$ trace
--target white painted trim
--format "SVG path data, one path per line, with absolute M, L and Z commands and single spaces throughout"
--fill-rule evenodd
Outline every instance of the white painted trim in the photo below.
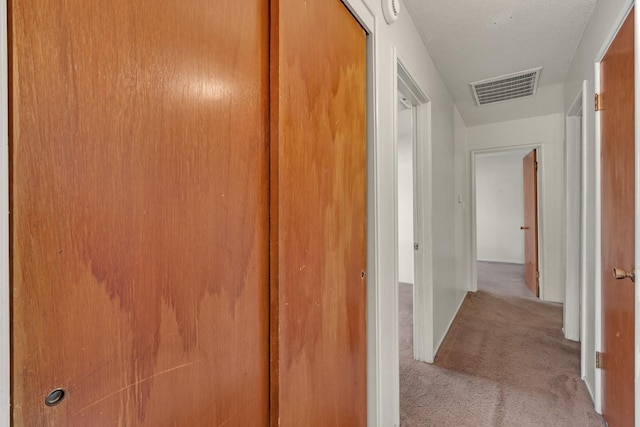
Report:
M 581 87 L 580 91 L 575 98 L 569 109 L 567 116 L 572 117 L 578 116 L 582 114 L 584 109 L 583 97 L 584 95 L 583 91 L 584 81 Z
M 540 274 L 539 283 L 539 298 L 544 301 L 544 294 L 546 281 L 545 266 L 544 228 L 545 224 L 543 212 L 545 175 L 544 144 L 541 142 L 535 144 L 513 145 L 515 146 L 470 150 L 471 166 L 471 174 L 470 178 L 471 182 L 471 251 L 472 256 L 470 260 L 472 277 L 471 275 L 470 292 L 477 292 L 477 211 L 476 180 L 476 156 L 481 154 L 512 151 L 526 149 L 537 149 L 538 171 L 537 177 L 538 183 L 538 252 L 538 266 Z
M 589 103 L 586 96 L 588 83 L 585 79 L 582 84 L 583 104 L 581 154 L 580 161 L 582 166 L 580 179 L 582 184 L 581 189 L 581 205 L 580 210 L 581 214 L 580 245 L 580 293 L 581 297 L 580 304 L 581 309 L 580 328 L 581 354 L 581 378 L 586 378 L 586 354 L 587 350 L 586 346 L 587 322 L 587 260 L 587 247 L 586 243 L 587 239 L 587 182 L 588 178 L 587 163 L 588 139 L 588 129 L 590 125 L 586 112 L 589 107 Z M 594 396 L 589 385 L 592 401 L 594 401 Z
M 546 182 L 547 178 L 545 173 L 546 165 L 544 153 L 544 144 L 540 143 L 539 147 L 536 147 L 538 168 L 537 179 L 537 199 L 538 243 L 538 261 L 539 279 L 538 283 L 539 287 L 539 299 L 546 302 L 546 286 L 547 280 L 546 263 L 548 255 L 544 245 L 546 241 L 545 236 L 545 230 L 547 217 L 544 215 L 546 202 L 545 194 Z
M 10 422 L 10 307 L 9 298 L 10 294 L 9 273 L 9 197 L 8 136 L 8 76 L 7 1 L 2 1 L 0 9 L 0 87 L 5 88 L 0 97 L 0 127 L 2 131 L 0 135 L 0 257 L 0 348 L 3 348 L 0 352 L 0 425 L 9 426 Z
M 383 366 L 381 362 L 381 346 L 384 341 L 381 332 L 380 321 L 381 305 L 380 294 L 379 245 L 380 239 L 379 206 L 380 194 L 378 157 L 378 123 L 376 56 L 376 33 L 378 25 L 377 19 L 373 18 L 373 23 L 367 39 L 367 410 L 368 426 L 379 427 L 382 416 L 382 407 L 384 388 L 381 381 Z
M 399 251 L 398 244 L 398 175 L 397 171 L 398 147 L 398 88 L 398 61 L 396 49 L 394 45 L 393 50 L 394 65 L 393 70 L 393 82 L 394 86 L 393 95 L 392 123 L 393 135 L 392 139 L 393 153 L 392 167 L 393 173 L 393 225 L 393 239 L 394 245 L 393 256 L 394 260 L 393 267 L 393 277 L 394 279 L 392 297 L 392 324 L 390 336 L 385 337 L 394 347 L 392 354 L 392 362 L 391 367 L 393 374 L 391 398 L 393 411 L 393 418 L 395 425 L 399 425 L 399 316 L 398 303 L 399 299 L 398 292 L 399 273 L 398 262 L 398 255 Z M 414 313 L 417 311 L 414 303 Z
M 595 178 L 595 258 L 595 320 L 595 338 L 594 342 L 596 351 L 602 351 L 602 318 L 601 283 L 601 165 L 600 161 L 601 151 L 601 120 L 599 112 L 595 112 L 595 166 L 594 170 Z M 596 370 L 595 379 L 595 394 L 594 405 L 597 412 L 602 414 L 602 379 L 600 370 Z M 600 93 L 600 63 L 595 63 L 594 78 L 594 93 Z
M 342 2 L 365 30 L 368 36 L 373 36 L 376 28 L 376 23 L 375 14 L 368 0 L 341 0 Z
M 417 159 L 422 164 L 418 169 L 418 179 L 421 183 L 420 214 L 421 249 L 418 253 L 422 270 L 422 287 L 414 291 L 414 305 L 422 308 L 414 313 L 414 334 L 418 325 L 420 325 L 418 331 L 423 335 L 419 341 L 422 346 L 421 351 L 413 353 L 416 359 L 429 363 L 433 363 L 436 352 L 433 344 L 434 338 L 434 330 L 433 261 L 433 219 L 432 190 L 433 186 L 432 167 L 432 102 L 427 102 L 418 106 L 418 117 L 420 117 L 417 128 L 417 138 L 420 148 Z
M 411 102 L 415 109 L 415 120 L 412 120 L 413 131 L 414 178 L 414 241 L 419 243 L 420 249 L 414 253 L 413 321 L 413 340 L 414 356 L 416 360 L 432 363 L 434 355 L 433 348 L 433 293 L 432 266 L 431 205 L 431 106 L 429 98 L 415 80 L 394 47 L 394 57 L 397 63 L 396 80 L 400 89 L 408 94 Z M 394 122 L 394 156 L 397 166 L 397 128 Z M 397 191 L 397 169 L 395 173 L 396 184 L 393 188 Z M 395 230 L 397 234 L 398 226 L 396 218 Z M 396 330 L 400 326 L 396 323 Z
M 469 178 L 470 182 L 470 199 L 471 203 L 470 218 L 470 246 L 469 244 L 470 254 L 469 261 L 470 275 L 469 292 L 477 292 L 477 211 L 476 207 L 477 203 L 476 190 L 476 156 L 471 150 L 469 154 L 470 164 L 470 174 Z
M 565 298 L 563 310 L 563 330 L 565 338 L 575 341 L 580 341 L 580 303 L 582 270 L 581 257 L 582 249 L 581 245 L 583 222 L 583 216 L 582 207 L 583 203 L 581 190 L 584 186 L 580 170 L 584 169 L 582 161 L 585 146 L 584 142 L 586 135 L 582 132 L 584 119 L 583 111 L 584 101 L 583 97 L 584 91 L 580 90 L 565 119 L 565 142 L 564 146 L 565 164 L 565 202 L 566 206 L 565 217 Z

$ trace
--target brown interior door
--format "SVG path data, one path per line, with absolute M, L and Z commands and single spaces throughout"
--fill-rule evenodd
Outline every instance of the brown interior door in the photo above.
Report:
M 527 287 L 535 296 L 539 296 L 539 274 L 538 251 L 538 217 L 537 174 L 537 151 L 534 149 L 523 158 L 523 189 L 524 211 L 524 225 L 522 228 L 524 232 L 525 274 L 525 283 Z
M 212 425 L 256 426 L 268 424 L 269 396 L 269 188 L 269 86 L 268 4 L 266 0 L 228 2 L 151 0 L 70 1 L 14 0 L 10 1 L 11 114 L 12 419 L 15 426 Z M 58 387 L 67 393 L 57 406 L 45 406 L 45 396 Z M 326 260 L 346 261 L 331 254 Z
M 272 145 L 272 424 L 286 426 L 366 426 L 366 420 L 366 242 L 366 34 L 339 0 L 320 1 L 272 0 L 272 17 L 278 18 L 278 27 L 272 27 L 272 127 L 274 131 Z M 310 41 L 306 35 L 312 30 L 315 38 Z
M 633 270 L 634 258 L 634 14 L 632 10 L 601 62 L 601 95 L 602 99 L 601 126 L 602 279 L 603 377 L 603 414 L 609 426 L 632 426 L 634 422 L 634 285 L 630 279 L 615 280 L 612 273 L 614 268 Z

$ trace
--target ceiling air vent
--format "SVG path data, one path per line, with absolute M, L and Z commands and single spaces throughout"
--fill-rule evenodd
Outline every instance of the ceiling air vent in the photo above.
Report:
M 532 96 L 536 94 L 539 77 L 542 67 L 537 68 L 471 83 L 470 84 L 475 101 L 478 106 L 518 98 Z

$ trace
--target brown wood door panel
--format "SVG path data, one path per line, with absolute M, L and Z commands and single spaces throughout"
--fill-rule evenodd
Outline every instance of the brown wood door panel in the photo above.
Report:
M 266 425 L 268 421 L 269 366 L 268 151 L 269 83 L 268 2 L 144 1 L 113 0 L 109 2 L 16 0 L 10 1 L 11 104 L 12 415 L 15 426 L 30 425 Z M 56 407 L 45 407 L 43 398 L 55 387 L 65 388 L 68 396 Z
M 534 149 L 523 158 L 523 189 L 524 211 L 524 223 L 525 283 L 527 287 L 535 296 L 539 296 L 539 281 L 538 274 L 539 269 L 538 258 L 538 209 L 537 202 L 538 198 L 537 191 L 537 151 Z
M 632 10 L 601 62 L 601 92 L 603 108 L 601 112 L 601 158 L 602 284 L 602 307 L 604 368 L 603 373 L 603 414 L 610 427 L 632 426 L 634 422 L 634 284 L 629 280 L 615 280 L 612 274 L 613 268 L 633 269 L 634 263 L 634 107 L 634 14 Z
M 366 426 L 366 279 L 360 275 L 366 268 L 366 34 L 339 0 L 279 0 L 272 2 L 272 17 L 277 17 L 278 26 L 272 29 L 272 226 L 272 424 L 286 426 Z

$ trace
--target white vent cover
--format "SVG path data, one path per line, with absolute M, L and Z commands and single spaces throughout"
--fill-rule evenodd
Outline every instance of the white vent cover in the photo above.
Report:
M 538 67 L 533 69 L 470 83 L 471 88 L 475 101 L 478 106 L 507 100 L 531 96 L 536 94 L 539 77 L 542 67 Z

